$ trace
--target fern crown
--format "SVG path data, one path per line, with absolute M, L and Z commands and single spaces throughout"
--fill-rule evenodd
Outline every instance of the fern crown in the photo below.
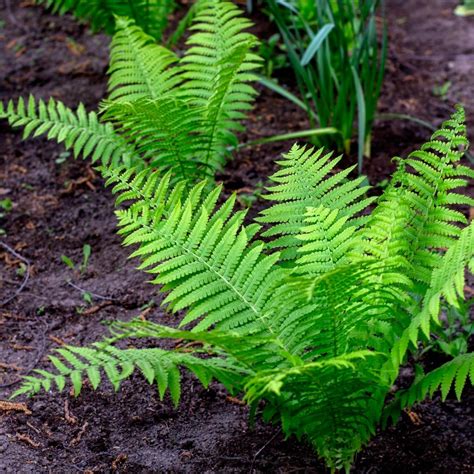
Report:
M 265 399 L 264 419 L 279 419 L 286 433 L 307 437 L 332 469 L 349 467 L 355 453 L 372 437 L 378 424 L 440 388 L 444 399 L 453 385 L 458 398 L 468 378 L 474 381 L 473 354 L 464 354 L 417 380 L 411 387 L 396 394 L 391 404 L 385 405 L 387 395 L 409 353 L 428 340 L 438 326 L 442 304 L 460 305 L 464 297 L 465 270 L 474 268 L 474 228 L 455 207 L 474 203 L 459 191 L 473 176 L 473 171 L 459 162 L 467 145 L 463 109 L 459 109 L 421 149 L 398 161 L 398 168 L 385 192 L 374 202 L 360 178 L 352 180 L 348 171 L 334 171 L 339 160 L 320 150 L 294 146 L 280 163 L 266 194 L 270 205 L 249 225 L 243 211 L 235 210 L 235 196 L 222 201 L 220 185 L 207 192 L 209 182 L 176 182 L 172 172 L 106 165 L 101 170 L 117 197 L 119 232 L 136 255 L 166 296 L 162 303 L 179 317 L 179 329 L 140 319 L 112 324 L 112 337 L 89 348 L 64 347 L 50 359 L 56 370 L 29 376 L 17 394 L 49 390 L 54 383 L 61 391 L 69 378 L 78 394 L 86 376 L 95 389 L 104 375 L 117 387 L 136 369 L 151 383 L 156 382 L 162 397 L 168 389 L 174 402 L 179 401 L 179 366 L 192 371 L 206 386 L 214 377 L 232 391 L 242 391 L 254 412 Z M 185 351 L 160 349 L 119 349 L 115 342 L 131 338 L 178 339 L 196 343 Z

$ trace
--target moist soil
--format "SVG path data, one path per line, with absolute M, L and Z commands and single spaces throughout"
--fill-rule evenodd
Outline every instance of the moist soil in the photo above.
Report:
M 21 141 L 21 134 L 0 123 L 0 199 L 10 198 L 14 207 L 0 222 L 6 233 L 0 240 L 29 262 L 29 281 L 9 303 L 24 278 L 24 261 L 0 247 L 0 399 L 6 399 L 18 386 L 17 379 L 35 368 L 47 368 L 46 354 L 63 343 L 81 345 L 95 341 L 108 332 L 101 322 L 144 315 L 151 320 L 173 325 L 173 318 L 159 309 L 160 297 L 136 266 L 116 236 L 112 196 L 85 161 L 73 161 L 60 146 L 42 139 Z M 17 473 L 121 472 L 126 473 L 192 472 L 326 472 L 307 445 L 292 438 L 285 440 L 278 427 L 258 421 L 250 428 L 247 409 L 216 383 L 205 389 L 191 377 L 183 373 L 182 402 L 176 410 L 168 398 L 160 402 L 156 389 L 137 376 L 124 383 L 118 394 L 105 384 L 96 393 L 86 386 L 76 400 L 69 392 L 41 394 L 25 401 L 30 412 L 0 410 L 0 472 Z M 386 3 L 390 28 L 390 45 L 386 76 L 379 111 L 411 114 L 437 125 L 450 115 L 454 102 L 466 105 L 471 136 L 474 125 L 474 20 L 453 16 L 456 0 L 391 0 Z M 81 101 L 91 111 L 106 94 L 106 75 L 109 38 L 94 34 L 68 16 L 60 18 L 46 13 L 32 2 L 6 1 L 0 17 L 0 99 L 14 98 L 31 92 L 42 98 L 54 97 L 73 107 Z M 474 390 L 468 388 L 461 403 L 450 398 L 444 405 L 438 399 L 421 404 L 410 415 L 404 414 L 398 424 L 379 434 L 357 457 L 353 472 L 474 473 Z M 411 122 L 384 121 L 375 123 L 372 158 L 364 163 L 364 171 L 377 190 L 394 169 L 391 157 L 405 155 L 429 137 L 429 130 Z M 262 184 L 275 167 L 274 162 L 291 144 L 279 143 L 239 151 L 220 177 L 228 191 L 237 191 L 244 206 L 247 195 Z M 308 128 L 304 114 L 288 102 L 262 89 L 240 141 Z M 67 267 L 60 259 L 63 254 L 80 263 L 86 242 L 93 248 L 90 263 L 82 274 Z M 261 22 L 255 30 L 263 39 L 273 34 L 272 26 Z M 280 82 L 292 88 L 292 80 L 288 71 L 277 71 Z M 450 80 L 452 84 L 442 98 L 433 91 Z M 93 294 L 93 304 L 85 303 L 83 290 Z M 431 356 L 424 363 L 436 366 L 437 361 Z

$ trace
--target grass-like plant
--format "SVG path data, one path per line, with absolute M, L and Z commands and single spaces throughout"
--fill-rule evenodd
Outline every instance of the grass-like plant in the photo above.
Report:
M 302 104 L 312 125 L 337 128 L 339 134 L 317 139 L 321 142 L 349 152 L 352 138 L 357 135 L 359 171 L 361 170 L 363 155 L 370 156 L 371 132 L 384 74 L 387 42 L 385 27 L 379 28 L 383 31 L 378 33 L 377 16 L 381 0 L 358 1 L 350 0 L 281 1 L 275 0 L 266 0 L 265 5 L 278 27 L 284 41 L 289 60 L 297 81 Z
M 455 13 L 460 16 L 470 16 L 474 15 L 474 0 L 462 0 L 460 5 L 455 9 Z
M 175 404 L 180 399 L 180 366 L 192 371 L 206 387 L 215 378 L 233 392 L 242 392 L 254 412 L 263 407 L 264 420 L 280 420 L 285 434 L 306 437 L 331 469 L 349 468 L 355 454 L 366 444 L 380 424 L 440 388 L 444 399 L 452 387 L 459 398 L 469 376 L 474 382 L 474 354 L 463 354 L 418 380 L 409 389 L 396 393 L 390 404 L 385 404 L 392 386 L 409 353 L 430 340 L 432 330 L 438 325 L 443 300 L 456 307 L 464 298 L 465 269 L 474 270 L 474 227 L 455 206 L 474 204 L 472 199 L 459 192 L 474 175 L 473 170 L 459 163 L 467 144 L 463 109 L 459 109 L 423 146 L 398 162 L 398 168 L 383 195 L 376 200 L 366 197 L 367 187 L 349 177 L 350 170 L 337 171 L 338 159 L 323 151 L 294 146 L 279 164 L 266 197 L 271 203 L 252 224 L 245 221 L 245 211 L 234 211 L 235 195 L 221 202 L 221 185 L 209 192 L 209 182 L 201 181 L 186 192 L 187 182 L 174 183 L 171 172 L 138 170 L 110 165 L 100 168 L 117 197 L 119 232 L 147 270 L 166 297 L 163 303 L 179 317 L 179 329 L 139 319 L 111 325 L 112 337 L 89 347 L 61 347 L 51 359 L 54 371 L 37 370 L 14 395 L 64 388 L 69 379 L 78 395 L 86 377 L 95 389 L 105 376 L 116 388 L 136 369 L 151 383 L 156 383 L 162 398 L 168 389 Z M 144 349 L 124 348 L 120 341 L 138 338 L 155 339 L 158 346 Z M 169 350 L 158 347 L 161 339 L 182 339 L 195 342 L 184 349 Z
M 89 23 L 94 31 L 102 30 L 109 34 L 113 34 L 116 30 L 115 16 L 130 18 L 148 34 L 160 41 L 162 34 L 168 23 L 168 17 L 174 10 L 176 6 L 175 0 L 59 0 L 35 0 L 35 4 L 42 4 L 51 9 L 53 13 L 63 14 L 67 13 L 71 13 L 76 17 Z
M 256 37 L 244 31 L 251 25 L 233 4 L 217 0 L 201 0 L 196 8 L 191 27 L 192 32 L 187 41 L 188 49 L 180 59 L 167 48 L 159 45 L 130 19 L 118 18 L 116 22 L 117 30 L 112 40 L 108 83 L 109 97 L 101 104 L 101 113 L 87 112 L 82 104 L 75 110 L 52 98 L 47 103 L 30 96 L 28 100 L 10 101 L 7 106 L 0 104 L 0 117 L 7 118 L 13 127 L 24 127 L 24 137 L 43 135 L 62 143 L 77 156 L 91 157 L 92 161 L 104 164 L 120 162 L 142 168 L 145 164 L 162 169 L 172 169 L 176 177 L 182 179 L 192 176 L 213 176 L 216 169 L 222 165 L 237 141 L 234 133 L 242 128 L 240 122 L 251 107 L 256 93 L 250 83 L 255 80 L 253 72 L 260 64 L 260 58 L 251 51 L 257 42 Z

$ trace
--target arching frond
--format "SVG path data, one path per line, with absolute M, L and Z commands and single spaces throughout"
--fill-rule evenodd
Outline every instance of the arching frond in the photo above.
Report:
M 25 139 L 30 136 L 36 137 L 42 135 L 46 135 L 48 139 L 52 139 L 64 145 L 66 149 L 71 149 L 76 157 L 81 155 L 85 158 L 89 157 L 94 162 L 99 161 L 104 164 L 115 163 L 140 164 L 140 158 L 134 147 L 126 142 L 124 138 L 117 134 L 110 123 L 106 124 L 100 122 L 95 112 L 87 112 L 81 103 L 76 111 L 65 106 L 62 102 L 51 99 L 46 103 L 42 100 L 36 100 L 31 94 L 27 102 L 21 97 L 16 105 L 11 100 L 5 108 L 0 102 L 0 118 L 7 118 L 10 124 L 15 128 L 24 127 L 23 138 Z
M 125 236 L 125 245 L 139 244 L 139 248 L 131 255 L 141 257 L 143 262 L 140 267 L 155 275 L 153 283 L 163 285 L 162 291 L 169 293 L 165 301 L 172 311 L 188 310 L 180 325 L 198 322 L 195 330 L 202 330 L 214 325 L 219 328 L 250 327 L 264 323 L 266 316 L 264 310 L 274 288 L 278 286 L 281 273 L 274 267 L 279 254 L 263 255 L 263 243 L 248 243 L 256 231 L 255 226 L 243 226 L 245 211 L 233 212 L 235 195 L 228 199 L 219 209 L 215 206 L 221 192 L 221 187 L 214 188 L 206 197 L 202 196 L 206 182 L 202 182 L 191 189 L 188 197 L 184 201 L 172 191 L 167 198 L 169 179 L 159 182 L 159 174 L 143 172 L 137 175 L 130 171 L 108 169 L 103 171 L 108 184 L 117 183 L 113 191 L 124 193 L 119 201 L 134 199 L 135 203 L 128 209 L 117 211 L 121 235 Z M 168 200 L 173 206 L 163 205 Z
M 444 402 L 453 386 L 457 399 L 460 400 L 463 390 L 469 379 L 472 386 L 474 384 L 474 353 L 469 353 L 458 356 L 427 374 L 420 377 L 407 389 L 397 393 L 395 399 L 386 409 L 385 416 L 391 418 L 396 421 L 401 411 L 423 401 L 428 397 L 432 398 L 437 390 L 441 390 L 441 397 Z
M 466 218 L 460 211 L 452 209 L 453 205 L 474 205 L 474 199 L 453 190 L 467 186 L 467 178 L 474 178 L 474 171 L 458 163 L 464 153 L 467 143 L 463 109 L 458 109 L 451 119 L 445 122 L 440 130 L 434 133 L 430 141 L 404 159 L 399 159 L 399 169 L 395 174 L 389 187 L 379 201 L 383 212 L 377 211 L 372 215 L 372 221 L 365 229 L 366 248 L 369 253 L 393 254 L 396 246 L 399 254 L 403 256 L 412 269 L 410 276 L 421 285 L 420 291 L 422 295 L 430 282 L 432 272 L 440 263 L 443 249 L 448 248 L 456 241 L 460 234 L 462 225 L 466 224 Z M 391 231 L 389 236 L 384 226 Z
M 169 391 L 174 404 L 178 404 L 181 392 L 180 383 L 180 367 L 184 367 L 194 373 L 206 388 L 214 378 L 222 383 L 230 390 L 240 385 L 239 380 L 245 373 L 241 369 L 225 360 L 217 357 L 202 359 L 191 354 L 182 352 L 165 350 L 157 348 L 127 349 L 119 349 L 108 343 L 102 342 L 86 348 L 69 346 L 57 349 L 58 356 L 48 356 L 56 371 L 53 373 L 42 370 L 35 370 L 37 376 L 26 376 L 24 385 L 12 396 L 17 396 L 23 393 L 35 394 L 41 390 L 49 391 L 55 385 L 60 392 L 65 388 L 68 381 L 72 384 L 76 397 L 80 393 L 86 377 L 93 389 L 97 389 L 103 378 L 108 379 L 117 391 L 120 387 L 121 383 L 137 370 L 142 374 L 149 384 L 156 383 L 161 399 Z

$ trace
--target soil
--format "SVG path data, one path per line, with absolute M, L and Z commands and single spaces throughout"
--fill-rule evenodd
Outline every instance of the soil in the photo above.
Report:
M 159 309 L 160 298 L 123 247 L 115 233 L 112 197 L 85 162 L 67 159 L 61 147 L 40 138 L 21 142 L 21 134 L 0 123 L 0 199 L 10 198 L 14 207 L 0 223 L 7 234 L 0 239 L 31 263 L 29 282 L 15 298 L 3 305 L 15 292 L 24 277 L 20 260 L 0 248 L 0 399 L 6 399 L 17 386 L 19 375 L 47 366 L 46 354 L 62 343 L 81 345 L 94 341 L 107 333 L 101 321 L 132 318 L 147 309 L 147 319 L 169 323 L 173 319 Z M 259 421 L 251 429 L 246 408 L 232 400 L 218 383 L 205 390 L 192 378 L 183 374 L 183 398 L 179 409 L 174 409 L 168 398 L 160 402 L 156 390 L 139 377 L 132 377 L 117 394 L 106 384 L 95 393 L 86 387 L 76 400 L 67 393 L 41 394 L 26 402 L 31 413 L 0 411 L 0 472 L 15 473 L 121 472 L 126 473 L 189 472 L 325 472 L 306 443 L 284 438 L 278 428 Z M 437 125 L 451 113 L 454 102 L 466 105 L 471 135 L 474 126 L 474 20 L 453 16 L 456 0 L 388 0 L 387 5 L 391 38 L 386 78 L 379 111 L 413 114 Z M 93 34 L 68 16 L 60 18 L 26 2 L 5 2 L 0 31 L 0 100 L 31 93 L 44 98 L 52 96 L 73 107 L 81 101 L 91 110 L 106 93 L 108 37 Z M 398 424 L 379 434 L 357 457 L 353 472 L 368 473 L 474 473 L 474 389 L 468 388 L 462 402 L 437 400 L 419 405 L 412 416 L 404 415 Z M 430 132 L 412 122 L 377 122 L 374 130 L 373 157 L 364 164 L 370 182 L 376 186 L 393 171 L 392 156 L 404 155 L 426 139 Z M 241 150 L 220 177 L 228 190 L 236 190 L 243 195 L 265 181 L 280 153 L 288 149 L 288 142 Z M 241 141 L 308 127 L 304 113 L 267 90 L 262 90 Z M 63 254 L 80 263 L 83 245 L 87 243 L 93 248 L 90 262 L 83 274 L 73 271 L 60 261 Z M 449 80 L 451 84 L 444 98 L 434 95 L 433 89 Z M 92 306 L 85 303 L 81 290 L 94 293 Z M 280 82 L 291 84 L 291 78 L 280 72 Z M 260 26 L 262 38 L 272 32 Z

